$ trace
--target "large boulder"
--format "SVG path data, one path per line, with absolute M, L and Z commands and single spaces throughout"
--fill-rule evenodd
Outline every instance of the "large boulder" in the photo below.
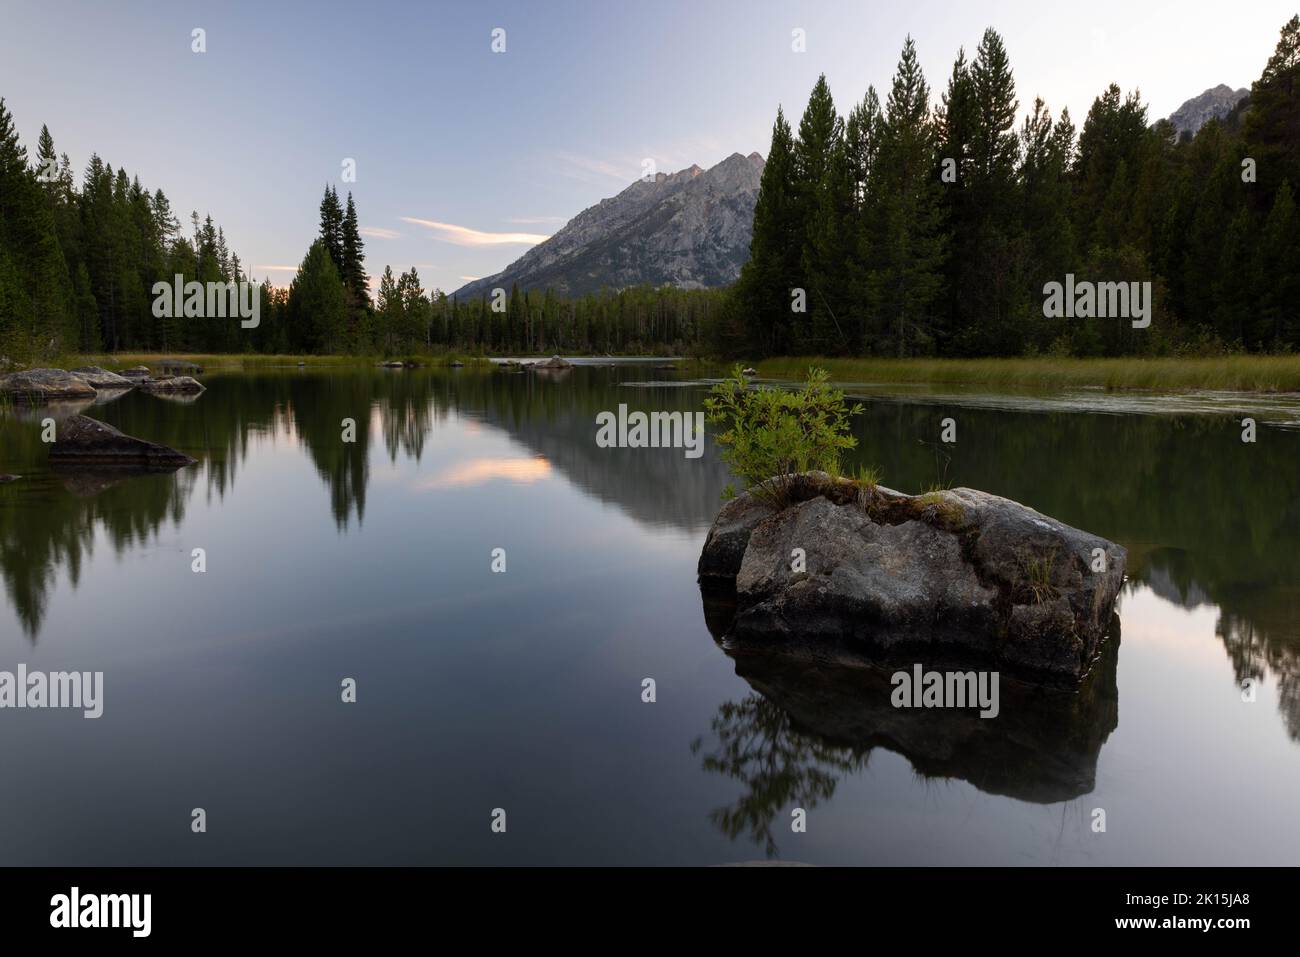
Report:
M 80 376 L 59 369 L 32 369 L 0 377 L 0 395 L 32 401 L 44 401 L 52 399 L 75 399 L 84 398 L 93 399 L 96 393 L 94 387 Z
M 845 640 L 891 659 L 921 651 L 933 656 L 973 656 L 1023 674 L 1076 681 L 1088 672 L 1108 634 L 1112 608 L 1123 581 L 1126 552 L 1121 546 L 1059 522 L 1011 500 L 966 488 L 914 496 L 809 472 L 791 484 L 790 504 L 781 509 L 748 492 L 725 505 L 709 534 L 698 567 L 703 586 L 735 585 L 735 609 L 729 635 L 774 643 L 798 639 Z
M 96 390 L 106 389 L 113 390 L 119 389 L 128 390 L 136 387 L 134 382 L 118 374 L 102 368 L 93 366 L 87 366 L 71 370 L 71 374 L 83 379 Z
M 50 448 L 49 458 L 52 465 L 62 467 L 121 467 L 143 469 L 172 469 L 194 464 L 196 460 L 171 448 L 126 435 L 108 424 L 80 415 L 74 415 L 58 424 L 55 443 Z

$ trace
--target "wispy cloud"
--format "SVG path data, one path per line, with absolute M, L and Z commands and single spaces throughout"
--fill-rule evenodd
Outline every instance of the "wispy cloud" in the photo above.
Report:
M 259 270 L 271 272 L 297 272 L 299 268 L 297 265 L 272 265 L 262 264 L 253 266 L 253 270 Z
M 469 282 L 476 281 L 482 277 L 478 276 L 462 275 L 458 277 L 464 281 Z
M 549 235 L 519 232 L 488 232 L 457 225 L 404 216 L 403 221 L 430 229 L 435 233 L 435 238 L 457 245 L 468 246 L 521 245 L 535 245 L 549 239 Z
M 567 221 L 565 217 L 561 216 L 543 216 L 539 217 L 510 217 L 506 221 L 513 224 L 526 225 L 547 224 L 562 223 Z
M 393 239 L 400 238 L 401 234 L 397 231 L 385 228 L 375 227 L 361 227 L 358 232 L 364 237 L 378 239 Z
M 613 180 L 626 185 L 638 177 L 641 169 L 639 162 L 612 162 L 602 159 L 564 152 L 556 154 L 561 171 L 572 177 L 589 182 L 596 180 Z

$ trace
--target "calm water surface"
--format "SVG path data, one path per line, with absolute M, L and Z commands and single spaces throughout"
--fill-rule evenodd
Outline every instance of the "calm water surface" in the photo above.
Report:
M 863 387 L 857 460 L 881 467 L 886 485 L 913 492 L 938 482 L 998 492 L 1127 546 L 1131 566 L 1119 609 L 1121 635 L 1077 696 L 1005 691 L 998 720 L 889 708 L 887 675 L 768 655 L 729 653 L 712 637 L 694 566 L 728 476 L 711 441 L 699 460 L 675 450 L 602 450 L 594 442 L 599 410 L 698 409 L 707 386 L 646 365 L 618 365 L 547 376 L 459 370 L 328 372 L 292 369 L 206 376 L 208 391 L 190 403 L 131 393 L 86 410 L 129 433 L 188 451 L 200 464 L 172 475 L 51 474 L 37 416 L 11 411 L 0 416 L 0 470 L 25 476 L 0 488 L 0 669 L 104 671 L 104 717 L 89 722 L 77 711 L 0 711 L 0 865 L 580 863 L 706 864 L 772 858 L 830 864 L 1296 864 L 1300 851 L 1300 434 L 1295 396 L 1268 399 L 1257 444 L 1242 444 L 1234 398 L 1006 397 Z M 942 417 L 958 419 L 957 446 L 936 444 Z M 208 834 L 190 833 L 190 810 L 207 810 Z M 807 834 L 791 833 L 792 808 L 808 808 Z M 340 703 L 340 681 L 356 679 L 358 703 Z M 507 810 L 507 834 L 490 833 L 492 809 Z M 206 549 L 207 573 L 191 572 L 192 549 Z M 492 549 L 506 549 L 507 572 L 492 574 Z M 644 677 L 656 679 L 657 703 L 641 702 Z M 356 443 L 341 442 L 342 419 L 356 419 Z M 1093 808 L 1106 810 L 1106 833 L 1092 832 Z M 1243 680 L 1256 679 L 1255 701 L 1242 701 Z

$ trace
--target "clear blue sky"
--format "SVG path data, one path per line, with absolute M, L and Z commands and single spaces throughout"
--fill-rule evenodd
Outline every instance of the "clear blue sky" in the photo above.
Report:
M 327 180 L 356 195 L 371 273 L 417 265 L 426 286 L 447 289 L 498 270 L 580 210 L 637 179 L 647 157 L 665 172 L 766 148 L 777 104 L 796 120 L 818 73 L 825 72 L 842 113 L 872 84 L 887 88 L 905 35 L 913 34 L 936 100 L 961 45 L 971 53 L 988 24 L 1004 34 L 1024 109 L 1040 94 L 1055 112 L 1067 104 L 1078 123 L 1108 82 L 1140 88 L 1154 120 L 1212 85 L 1248 86 L 1259 74 L 1296 0 L 1145 2 L 1141 0 L 962 2 L 778 2 L 774 0 L 683 0 L 575 2 L 112 2 L 5 0 L 0 37 L 0 87 L 30 154 L 43 121 L 80 171 L 93 151 L 166 192 L 183 221 L 194 207 L 223 224 L 232 248 L 263 278 L 286 284 L 317 229 L 317 203 Z M 191 30 L 206 30 L 207 53 L 191 53 Z M 339 181 L 344 158 L 357 162 L 356 183 Z M 491 30 L 506 30 L 506 53 L 491 52 Z M 806 30 L 807 52 L 791 51 L 791 30 Z

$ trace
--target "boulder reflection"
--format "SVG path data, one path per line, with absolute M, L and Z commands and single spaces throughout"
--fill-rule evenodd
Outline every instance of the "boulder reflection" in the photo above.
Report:
M 691 750 L 702 757 L 702 769 L 738 781 L 743 791 L 734 803 L 711 812 L 711 821 L 731 839 L 745 834 L 773 856 L 779 852 L 773 831 L 787 826 L 790 808 L 812 809 L 832 796 L 841 780 L 864 769 L 876 747 L 903 755 L 922 778 L 963 780 L 984 792 L 1042 804 L 1074 800 L 1094 790 L 1099 751 L 1118 724 L 1117 668 L 1120 618 L 1114 615 L 1103 652 L 1077 693 L 1037 688 L 1000 676 L 1000 714 L 983 720 L 977 710 L 895 708 L 891 703 L 893 671 L 911 666 L 901 661 L 883 665 L 866 661 L 847 648 L 824 646 L 778 648 L 726 641 L 721 647 L 755 693 L 720 706 L 707 733 L 691 743 Z M 714 631 L 725 618 L 725 596 L 705 595 L 706 619 Z M 970 662 L 923 660 L 926 670 L 972 670 Z

